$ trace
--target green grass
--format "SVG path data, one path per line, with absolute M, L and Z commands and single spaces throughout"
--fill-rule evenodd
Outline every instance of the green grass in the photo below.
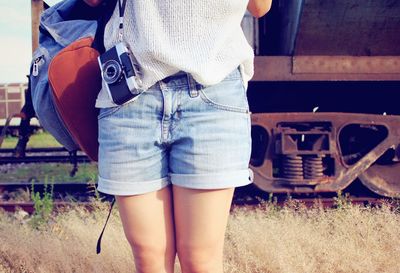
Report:
M 35 164 L 24 164 L 12 165 L 6 168 L 0 170 L 0 183 L 11 182 L 29 182 L 33 180 L 38 181 L 45 181 L 46 177 L 52 181 L 56 182 L 87 182 L 96 180 L 97 174 L 97 163 L 82 163 L 78 165 L 78 171 L 74 177 L 70 177 L 70 172 L 72 169 L 72 165 L 63 163 L 37 163 Z
M 70 177 L 70 173 L 73 167 L 71 164 L 65 163 L 38 163 L 34 164 L 14 164 L 6 166 L 0 168 L 0 183 L 9 182 L 29 182 L 33 180 L 43 182 L 47 178 L 55 182 L 84 182 L 95 181 L 97 176 L 97 163 L 82 163 L 78 165 L 78 171 L 74 177 Z M 39 132 L 32 135 L 29 140 L 27 147 L 33 148 L 54 147 L 61 147 L 61 145 L 56 141 L 52 135 L 47 132 Z M 15 148 L 18 138 L 16 137 L 6 137 L 1 147 L 2 148 Z
M 41 132 L 31 135 L 27 147 L 37 148 L 46 147 L 61 147 L 61 145 L 55 140 L 53 136 L 52 136 L 47 132 Z M 2 148 L 13 148 L 15 147 L 18 140 L 18 138 L 16 137 L 6 137 L 1 147 Z

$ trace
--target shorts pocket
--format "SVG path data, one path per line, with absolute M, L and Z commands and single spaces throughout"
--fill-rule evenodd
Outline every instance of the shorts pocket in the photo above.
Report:
M 247 98 L 246 89 L 243 82 L 239 69 L 235 69 L 234 71 L 229 74 L 226 78 L 219 83 L 211 86 L 203 87 L 199 89 L 201 99 L 206 103 L 211 106 L 217 109 L 222 110 L 234 112 L 245 113 L 249 113 L 249 106 Z
M 111 115 L 120 109 L 122 105 L 118 105 L 118 106 L 109 107 L 101 108 L 99 109 L 98 120 L 102 119 Z

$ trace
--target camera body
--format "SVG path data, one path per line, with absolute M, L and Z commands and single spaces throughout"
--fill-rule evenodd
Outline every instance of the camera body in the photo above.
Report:
M 141 83 L 140 79 L 139 70 L 137 67 L 137 63 L 134 61 L 133 56 L 128 47 L 122 42 L 120 42 L 99 56 L 98 60 L 101 71 L 101 75 L 109 95 L 115 104 L 120 105 L 128 101 L 137 96 L 142 92 L 140 88 Z

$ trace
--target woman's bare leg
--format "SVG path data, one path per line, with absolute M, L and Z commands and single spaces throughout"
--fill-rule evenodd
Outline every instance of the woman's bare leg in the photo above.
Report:
M 119 211 L 126 237 L 132 249 L 137 273 L 172 273 L 174 270 L 174 265 L 176 253 L 174 232 L 172 194 L 171 186 L 168 186 L 158 191 L 132 196 L 116 196 Z
M 176 246 L 181 267 L 183 273 L 223 273 L 223 251 L 225 232 L 234 190 L 234 188 L 211 190 L 199 190 L 180 187 L 173 185 Z

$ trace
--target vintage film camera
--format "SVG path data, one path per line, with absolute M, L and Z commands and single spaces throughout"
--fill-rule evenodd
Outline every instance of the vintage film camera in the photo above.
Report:
M 98 57 L 102 77 L 105 83 L 106 88 L 109 95 L 115 104 L 121 105 L 137 96 L 142 92 L 141 88 L 140 72 L 136 61 L 128 47 L 125 43 L 121 42 L 108 50 Z

